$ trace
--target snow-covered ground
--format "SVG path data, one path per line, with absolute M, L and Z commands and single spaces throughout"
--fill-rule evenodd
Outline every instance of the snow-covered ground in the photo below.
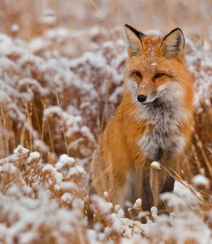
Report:
M 133 208 L 140 212 L 139 216 L 147 216 L 147 223 L 143 224 L 137 220 L 125 218 L 123 210 L 118 205 L 114 206 L 107 200 L 108 196 L 105 192 L 105 199 L 95 195 L 88 199 L 85 181 L 86 173 L 84 169 L 76 164 L 74 158 L 68 156 L 63 154 L 55 164 L 43 164 L 40 159 L 40 154 L 37 152 L 31 152 L 19 145 L 14 151 L 13 155 L 3 159 L 0 162 L 1 181 L 0 204 L 1 213 L 0 236 L 0 242 L 5 243 L 21 243 L 89 243 L 94 244 L 101 243 L 211 243 L 211 230 L 208 225 L 211 220 L 211 210 L 203 211 L 200 193 L 198 199 L 188 188 L 177 182 L 175 188 L 175 193 L 166 193 L 161 196 L 162 199 L 167 201 L 167 206 L 172 210 L 170 216 L 166 215 L 157 216 L 157 209 L 153 207 L 150 214 L 141 211 L 141 200 L 137 200 Z M 88 223 L 89 215 L 91 208 L 95 215 L 94 219 Z M 198 181 L 205 184 L 205 179 Z M 207 216 L 208 221 L 204 221 Z

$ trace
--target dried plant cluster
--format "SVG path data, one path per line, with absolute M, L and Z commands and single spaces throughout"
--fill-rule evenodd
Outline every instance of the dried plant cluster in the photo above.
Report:
M 195 97 L 194 130 L 191 147 L 182 163 L 182 175 L 169 172 L 177 181 L 174 194 L 168 193 L 161 196 L 167 204 L 168 215 L 158 215 L 157 209 L 153 207 L 150 214 L 141 210 L 141 198 L 129 209 L 131 218 L 126 218 L 119 205 L 113 206 L 106 191 L 103 198 L 96 195 L 88 196 L 89 163 L 99 137 L 120 101 L 122 92 L 124 66 L 127 55 L 122 26 L 108 29 L 108 24 L 102 13 L 107 17 L 107 9 L 97 6 L 93 0 L 84 12 L 88 14 L 90 6 L 97 11 L 91 16 L 99 19 L 106 24 L 83 31 L 74 31 L 63 28 L 51 28 L 59 26 L 64 17 L 66 21 L 68 17 L 62 13 L 56 21 L 54 12 L 45 13 L 45 18 L 39 18 L 37 22 L 29 21 L 25 29 L 30 29 L 31 33 L 27 33 L 19 28 L 25 21 L 18 14 L 22 8 L 30 9 L 26 18 L 35 18 L 35 14 L 28 5 L 21 1 L 20 9 L 10 9 L 9 1 L 2 1 L 0 16 L 8 21 L 0 35 L 0 173 L 0 243 L 46 244 L 87 243 L 112 243 L 116 244 L 141 243 L 184 243 L 188 244 L 199 243 L 212 243 L 212 204 L 211 200 L 212 182 L 212 117 L 211 113 L 212 61 L 212 45 L 209 31 L 207 40 L 196 34 L 186 35 L 186 54 L 187 62 L 194 75 L 196 91 Z M 90 16 L 85 14 L 78 23 L 84 23 L 89 20 Z M 119 6 L 116 0 L 110 6 L 115 13 Z M 186 3 L 179 0 L 174 5 L 181 9 Z M 113 23 L 121 23 L 120 19 L 113 17 Z M 72 24 L 80 16 L 72 16 Z M 197 16 L 193 8 L 192 16 L 195 20 Z M 154 6 L 151 1 L 149 7 L 142 3 L 151 10 Z M 143 224 L 140 219 L 147 218 L 147 223 Z M 126 8 L 125 16 L 131 15 Z M 28 35 L 35 36 L 28 40 Z M 15 20 L 19 25 L 13 25 Z M 43 34 L 38 37 L 33 35 Z M 92 25 L 92 21 L 87 24 Z
M 162 215 L 158 216 L 157 209 L 153 207 L 150 214 L 141 210 L 141 199 L 138 199 L 134 205 L 129 210 L 131 214 L 131 218 L 125 218 L 124 213 L 119 205 L 113 206 L 107 193 L 104 194 L 104 198 L 94 195 L 88 198 L 85 180 L 86 173 L 83 167 L 77 165 L 73 157 L 63 154 L 56 163 L 50 156 L 49 163 L 45 164 L 42 161 L 38 152 L 31 152 L 19 145 L 14 151 L 13 155 L 3 159 L 0 162 L 1 181 L 0 196 L 0 207 L 1 211 L 0 226 L 0 243 L 7 243 L 118 243 L 159 243 L 163 240 L 163 243 L 210 243 L 211 237 L 211 207 L 206 202 L 201 194 L 186 182 L 180 180 L 186 187 L 178 184 L 178 191 L 182 195 L 167 193 L 161 197 L 167 201 L 167 207 L 170 212 L 170 216 L 166 215 Z M 201 180 L 196 180 L 197 183 L 201 182 L 202 186 L 208 189 L 208 184 L 207 179 L 202 176 Z M 147 223 L 143 224 L 137 219 L 146 218 Z

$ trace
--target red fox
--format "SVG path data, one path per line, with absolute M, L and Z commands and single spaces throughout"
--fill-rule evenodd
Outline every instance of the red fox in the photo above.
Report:
M 158 204 L 158 195 L 164 192 L 173 190 L 174 186 L 174 179 L 166 172 L 161 169 L 158 179 L 158 193 L 154 195 L 154 179 L 151 179 L 151 162 L 156 161 L 165 167 L 171 170 L 176 170 L 182 160 L 191 137 L 193 117 L 193 77 L 186 66 L 184 58 L 184 51 L 185 41 L 183 33 L 178 27 L 164 37 L 152 35 L 148 36 L 138 31 L 129 25 L 125 25 L 126 34 L 129 46 L 128 51 L 130 58 L 126 61 L 124 91 L 122 100 L 114 115 L 107 125 L 101 137 L 91 163 L 91 186 L 97 194 L 102 195 L 106 190 L 114 204 L 119 204 L 123 207 L 126 200 L 133 202 L 138 198 L 142 198 L 142 209 L 148 211 L 153 206 Z

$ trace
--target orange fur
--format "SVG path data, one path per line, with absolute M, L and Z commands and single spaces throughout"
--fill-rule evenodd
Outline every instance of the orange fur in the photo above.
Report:
M 177 170 L 177 168 L 186 148 L 189 144 L 192 131 L 193 91 L 193 78 L 185 65 L 184 56 L 184 45 L 180 42 L 184 40 L 180 30 L 172 31 L 165 40 L 161 37 L 140 35 L 139 39 L 131 29 L 128 29 L 129 51 L 129 58 L 126 63 L 125 74 L 125 87 L 122 101 L 111 119 L 102 135 L 97 148 L 94 153 L 91 165 L 92 181 L 92 186 L 97 193 L 101 195 L 104 191 L 108 191 L 110 198 L 114 204 L 119 203 L 123 208 L 125 200 L 135 201 L 138 197 L 142 198 L 143 203 L 142 205 L 143 209 L 148 210 L 154 204 L 152 199 L 154 190 L 152 185 L 147 181 L 151 181 L 150 176 L 151 155 L 146 155 L 143 146 L 139 144 L 139 140 L 149 133 L 157 133 L 158 129 L 156 124 L 152 123 L 149 119 L 141 116 L 147 107 L 136 100 L 136 96 L 140 94 L 147 96 L 156 92 L 165 84 L 172 89 L 176 85 L 176 94 L 180 101 L 176 106 L 176 110 L 180 110 L 178 115 L 176 111 L 176 118 L 180 121 L 172 121 L 170 117 L 170 128 L 164 128 L 168 133 L 168 137 L 178 138 L 182 139 L 183 143 L 179 150 L 177 148 L 175 153 L 170 153 L 170 148 L 165 146 L 161 146 L 162 154 L 159 158 L 160 163 L 171 169 Z M 172 191 L 173 186 L 169 186 L 168 175 L 163 171 L 158 178 L 158 185 L 161 192 L 171 189 Z M 128 83 L 132 81 L 136 88 L 136 93 L 131 92 Z M 175 50 L 176 43 L 182 46 Z M 163 74 L 162 77 L 156 78 L 156 74 Z M 137 77 L 136 72 L 140 73 L 143 77 Z M 177 147 L 181 142 L 176 141 Z

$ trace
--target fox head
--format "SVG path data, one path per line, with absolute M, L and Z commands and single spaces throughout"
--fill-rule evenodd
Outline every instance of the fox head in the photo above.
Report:
M 185 91 L 189 89 L 189 85 L 184 81 L 191 80 L 191 75 L 188 71 L 184 62 L 184 51 L 185 41 L 183 33 L 181 29 L 177 28 L 173 30 L 165 36 L 161 37 L 153 35 L 147 36 L 128 25 L 125 25 L 125 29 L 129 47 L 128 50 L 129 58 L 126 63 L 125 76 L 125 83 L 127 92 L 131 94 L 134 102 L 142 104 L 142 106 L 158 102 L 166 102 L 176 100 L 182 100 L 184 96 Z

